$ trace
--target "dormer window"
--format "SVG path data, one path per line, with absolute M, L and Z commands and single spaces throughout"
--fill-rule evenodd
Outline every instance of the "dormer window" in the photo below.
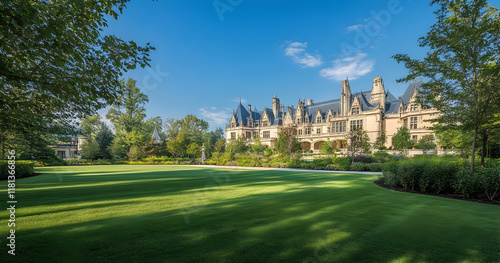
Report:
M 316 123 L 321 123 L 322 118 L 321 117 L 317 117 Z
M 267 121 L 263 121 L 262 124 L 263 127 L 268 126 L 268 122 Z
M 419 109 L 419 108 L 418 104 L 412 104 L 410 110 L 413 111 L 418 111 Z
M 360 108 L 358 107 L 354 107 L 356 108 L 352 108 L 352 115 L 356 115 L 360 114 Z
M 235 128 L 236 127 L 236 123 L 232 122 L 234 123 L 231 123 L 231 128 Z

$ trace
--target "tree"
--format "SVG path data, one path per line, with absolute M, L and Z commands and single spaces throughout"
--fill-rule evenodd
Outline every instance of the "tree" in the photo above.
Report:
M 174 139 L 167 142 L 167 148 L 169 152 L 173 154 L 176 159 L 180 156 L 184 155 L 186 152 L 187 144 L 188 146 L 187 136 L 184 132 L 180 132 Z
M 333 156 L 335 153 L 335 149 L 334 149 L 331 141 L 327 141 L 322 143 L 321 153 L 329 156 Z
M 81 150 L 83 159 L 87 159 L 91 160 L 96 159 L 100 156 L 99 148 L 100 150 L 98 142 L 95 140 L 86 140 L 85 142 L 84 140 Z
M 422 104 L 427 104 L 439 110 L 441 114 L 437 119 L 439 123 L 458 123 L 462 131 L 469 130 L 473 131 L 471 166 L 471 172 L 474 172 L 475 155 L 479 130 L 486 120 L 486 113 L 494 101 L 492 94 L 498 92 L 499 86 L 491 84 L 500 74 L 500 50 L 497 45 L 500 41 L 500 13 L 498 8 L 490 6 L 487 0 L 433 0 L 430 5 L 440 5 L 436 12 L 437 20 L 428 33 L 419 39 L 419 45 L 431 49 L 423 60 L 412 59 L 407 54 L 400 54 L 393 56 L 397 61 L 404 64 L 410 72 L 407 76 L 397 81 L 408 81 L 420 76 L 424 77 L 428 80 L 422 85 Z
M 368 152 L 370 148 L 369 138 L 365 130 L 360 129 L 351 129 L 348 133 L 346 137 L 347 143 L 348 141 L 347 151 L 349 155 L 353 158 L 351 162 L 354 162 L 354 157 L 355 155 Z
M 46 134 L 74 134 L 78 124 L 73 120 L 95 114 L 96 111 L 115 102 L 122 87 L 119 79 L 126 71 L 141 67 L 149 66 L 149 52 L 155 49 L 148 44 L 141 46 L 132 41 L 125 41 L 113 35 L 104 35 L 103 31 L 107 26 L 106 16 L 112 16 L 115 20 L 126 6 L 127 0 L 109 0 L 107 1 L 1 1 L 0 6 L 0 37 L 0 110 L 0 133 L 8 130 L 18 133 L 27 133 L 31 130 L 37 130 Z
M 87 140 L 83 143 L 82 148 L 82 156 L 83 158 L 92 160 L 100 157 L 100 148 L 99 144 L 95 139 L 99 131 L 104 124 L 100 119 L 100 115 L 96 115 L 88 117 L 82 120 L 81 127 L 81 131 L 82 135 L 86 136 Z
M 413 146 L 413 142 L 410 135 L 409 130 L 405 127 L 399 127 L 395 135 L 393 137 L 393 145 L 395 149 L 399 150 L 401 154 L 405 155 L 407 154 L 407 150 L 412 148 Z
M 225 148 L 226 140 L 224 138 L 220 138 L 220 140 L 219 138 L 215 144 L 214 148 L 215 152 L 220 153 L 224 152 Z
M 148 131 L 145 120 L 146 116 L 145 104 L 149 101 L 147 95 L 143 94 L 136 85 L 136 81 L 132 79 L 128 79 L 123 90 L 118 97 L 118 98 L 106 115 L 106 118 L 110 119 L 114 126 L 116 135 L 120 137 L 120 140 L 124 139 L 127 152 L 128 152 L 133 144 L 141 148 L 152 135 L 152 131 Z M 154 127 L 153 123 L 150 127 Z
M 196 143 L 194 142 L 192 142 L 187 148 L 186 153 L 192 158 L 197 158 L 201 157 L 202 149 L 202 147 Z
M 259 137 L 257 137 L 253 139 L 255 140 L 251 146 L 252 152 L 256 154 L 262 154 L 264 152 L 265 148 L 262 144 Z
M 301 146 L 296 137 L 296 131 L 297 130 L 292 127 L 285 127 L 280 131 L 278 139 L 275 145 L 275 146 L 278 151 L 278 153 L 284 156 L 288 156 L 291 160 L 292 154 L 293 154 L 301 150 Z
M 471 132 L 462 132 L 458 130 L 454 129 L 446 129 L 436 125 L 436 136 L 441 147 L 445 149 L 451 149 L 459 152 L 461 157 L 466 158 L 471 155 L 471 148 L 472 136 Z
M 382 132 L 380 136 L 381 137 L 377 137 L 374 144 L 374 148 L 378 149 L 379 150 L 386 149 L 385 146 L 385 145 L 387 141 L 387 137 L 385 133 L 386 132 Z
M 432 134 L 426 134 L 428 135 L 423 135 L 421 139 L 419 140 L 417 149 L 421 149 L 423 153 L 423 154 L 427 154 L 429 150 L 436 148 L 435 139 L 434 135 Z
M 109 128 L 105 123 L 102 123 L 100 129 L 97 133 L 95 140 L 98 143 L 99 147 L 99 158 L 106 159 L 111 159 L 111 153 L 109 149 L 113 141 L 114 136 L 112 132 Z
M 113 157 L 118 158 L 123 158 L 127 156 L 128 148 L 126 141 L 123 135 L 116 135 L 113 140 L 111 145 L 110 145 L 108 149 Z

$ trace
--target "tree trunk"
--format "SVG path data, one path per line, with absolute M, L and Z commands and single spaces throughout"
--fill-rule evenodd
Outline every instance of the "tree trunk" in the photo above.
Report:
M 487 142 L 488 136 L 486 128 L 484 131 L 483 129 L 482 144 L 481 162 L 481 167 L 484 167 L 485 155 L 486 157 Z
M 477 127 L 475 127 L 474 132 L 473 142 L 472 146 L 471 161 L 471 173 L 474 173 L 475 156 L 476 144 L 477 140 L 477 136 L 478 130 L 477 132 Z
M 1 159 L 0 160 L 4 160 L 5 156 L 4 157 L 5 149 L 5 138 L 3 134 L 0 134 L 0 142 L 2 145 Z

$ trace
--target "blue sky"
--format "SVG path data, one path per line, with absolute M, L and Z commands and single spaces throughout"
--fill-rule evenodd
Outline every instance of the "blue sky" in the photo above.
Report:
M 406 53 L 419 58 L 424 55 L 425 49 L 418 47 L 417 40 L 427 32 L 436 19 L 427 1 L 416 0 L 326 1 L 257 0 L 149 1 L 137 0 L 131 2 L 118 20 L 108 19 L 109 27 L 102 33 L 116 35 L 126 40 L 133 40 L 143 45 L 149 41 L 157 49 L 151 53 L 151 69 L 138 69 L 125 73 L 125 78 L 135 78 L 138 85 L 149 97 L 147 108 L 148 117 L 181 118 L 188 114 L 194 114 L 210 122 L 210 130 L 224 126 L 241 99 L 244 105 L 251 104 L 259 110 L 272 105 L 272 97 L 276 94 L 285 106 L 296 105 L 299 98 L 312 99 L 316 102 L 339 98 L 341 90 L 341 80 L 349 76 L 352 92 L 371 90 L 373 77 L 382 76 L 386 89 L 398 97 L 403 94 L 406 85 L 395 80 L 406 75 L 403 65 L 399 65 L 390 57 L 398 53 Z

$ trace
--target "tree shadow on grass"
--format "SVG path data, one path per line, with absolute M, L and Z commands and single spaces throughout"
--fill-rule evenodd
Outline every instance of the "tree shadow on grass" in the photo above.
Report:
M 18 237 L 19 250 L 24 252 L 9 262 L 331 262 L 386 262 L 397 260 L 404 262 L 460 262 L 466 260 L 474 262 L 498 262 L 500 229 L 496 222 L 500 214 L 500 210 L 488 207 L 458 204 L 448 200 L 440 200 L 391 192 L 368 183 L 345 188 L 314 185 L 287 192 L 261 193 L 249 193 L 245 196 L 210 202 L 191 211 L 189 225 L 184 218 L 185 210 L 181 209 L 132 215 L 25 231 Z M 259 180 L 276 180 L 276 174 L 261 176 Z M 234 179 L 235 184 L 241 185 L 245 182 Z M 326 176 L 322 182 L 327 183 L 332 179 Z M 290 180 L 302 181 L 303 177 Z

